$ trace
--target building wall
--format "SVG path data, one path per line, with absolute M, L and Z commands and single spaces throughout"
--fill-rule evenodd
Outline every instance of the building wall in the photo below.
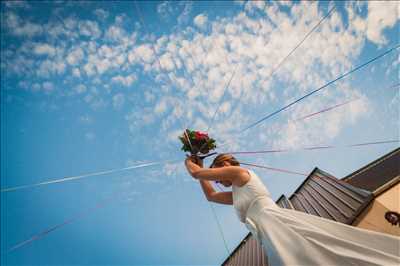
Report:
M 387 211 L 394 211 L 400 213 L 400 183 L 397 184 L 384 192 L 375 198 L 374 200 L 353 223 L 355 226 L 367 229 L 390 234 L 400 236 L 400 226 L 394 226 L 387 221 L 384 216 Z

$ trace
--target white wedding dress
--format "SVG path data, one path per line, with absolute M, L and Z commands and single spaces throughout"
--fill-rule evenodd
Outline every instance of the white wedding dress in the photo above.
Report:
M 267 255 L 270 266 L 283 265 L 302 265 L 306 266 L 315 265 L 386 265 L 400 265 L 400 238 L 390 235 L 358 228 L 298 211 L 280 208 L 271 198 L 270 194 L 258 176 L 253 171 L 249 170 L 251 178 L 243 187 L 232 186 L 233 202 L 236 211 L 240 219 L 258 240 Z

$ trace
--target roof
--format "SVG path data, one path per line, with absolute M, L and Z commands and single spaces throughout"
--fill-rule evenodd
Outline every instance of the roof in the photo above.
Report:
M 225 260 L 221 265 L 227 266 L 240 265 L 264 266 L 268 266 L 267 256 L 265 254 L 263 249 L 256 239 L 252 235 L 251 233 L 248 233 L 244 239 L 240 243 Z
M 285 195 L 281 195 L 277 201 L 276 200 L 277 205 L 281 207 L 282 208 L 290 209 L 294 209 L 294 208 L 292 204 L 289 200 Z
M 329 219 L 348 224 L 351 224 L 359 214 L 370 202 L 373 198 L 373 194 L 368 191 L 352 186 L 317 168 L 315 168 L 292 195 L 289 199 L 295 209 L 304 212 Z
M 381 157 L 358 170 L 343 178 L 342 180 L 352 185 L 372 192 L 376 195 L 382 193 L 386 184 L 393 183 L 397 183 L 399 179 L 400 173 L 400 148 L 398 148 Z

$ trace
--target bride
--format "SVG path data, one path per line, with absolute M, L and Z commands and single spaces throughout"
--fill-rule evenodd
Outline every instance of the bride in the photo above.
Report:
M 233 205 L 239 218 L 259 241 L 268 257 L 269 265 L 386 265 L 400 265 L 400 238 L 390 235 L 358 228 L 312 215 L 297 211 L 278 207 L 272 199 L 269 192 L 260 179 L 253 171 L 240 167 L 239 162 L 230 154 L 220 154 L 214 160 L 209 169 L 203 167 L 202 161 L 196 157 L 188 157 L 185 161 L 185 165 L 190 175 L 199 181 L 207 200 L 218 203 Z M 227 187 L 232 186 L 232 192 L 216 192 L 209 181 L 215 181 Z

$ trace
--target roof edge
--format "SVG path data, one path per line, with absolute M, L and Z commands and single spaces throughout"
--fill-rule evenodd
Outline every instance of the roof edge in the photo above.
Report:
M 227 263 L 231 257 L 235 254 L 238 249 L 247 242 L 248 238 L 252 235 L 250 231 L 244 238 L 229 255 L 222 263 L 221 266 L 225 265 L 225 263 Z
M 396 185 L 400 182 L 400 175 L 398 175 L 386 183 L 376 189 L 371 193 L 373 193 L 375 197 L 377 197 L 392 187 Z
M 300 189 L 305 185 L 310 178 L 312 178 L 315 173 L 318 172 L 321 174 L 334 179 L 339 180 L 334 176 L 324 171 L 323 171 L 317 167 L 315 167 L 311 172 L 303 181 L 292 194 L 288 199 L 291 200 L 295 194 L 297 194 Z
M 373 167 L 379 163 L 380 163 L 391 157 L 397 153 L 400 152 L 400 147 L 399 147 L 386 154 L 375 160 L 371 162 L 352 173 L 340 179 L 346 182 L 356 176 L 366 171 L 372 167 Z
M 281 200 L 285 199 L 288 204 L 292 210 L 293 208 L 294 210 L 294 207 L 288 197 L 284 194 L 282 194 L 275 202 L 277 205 Z

